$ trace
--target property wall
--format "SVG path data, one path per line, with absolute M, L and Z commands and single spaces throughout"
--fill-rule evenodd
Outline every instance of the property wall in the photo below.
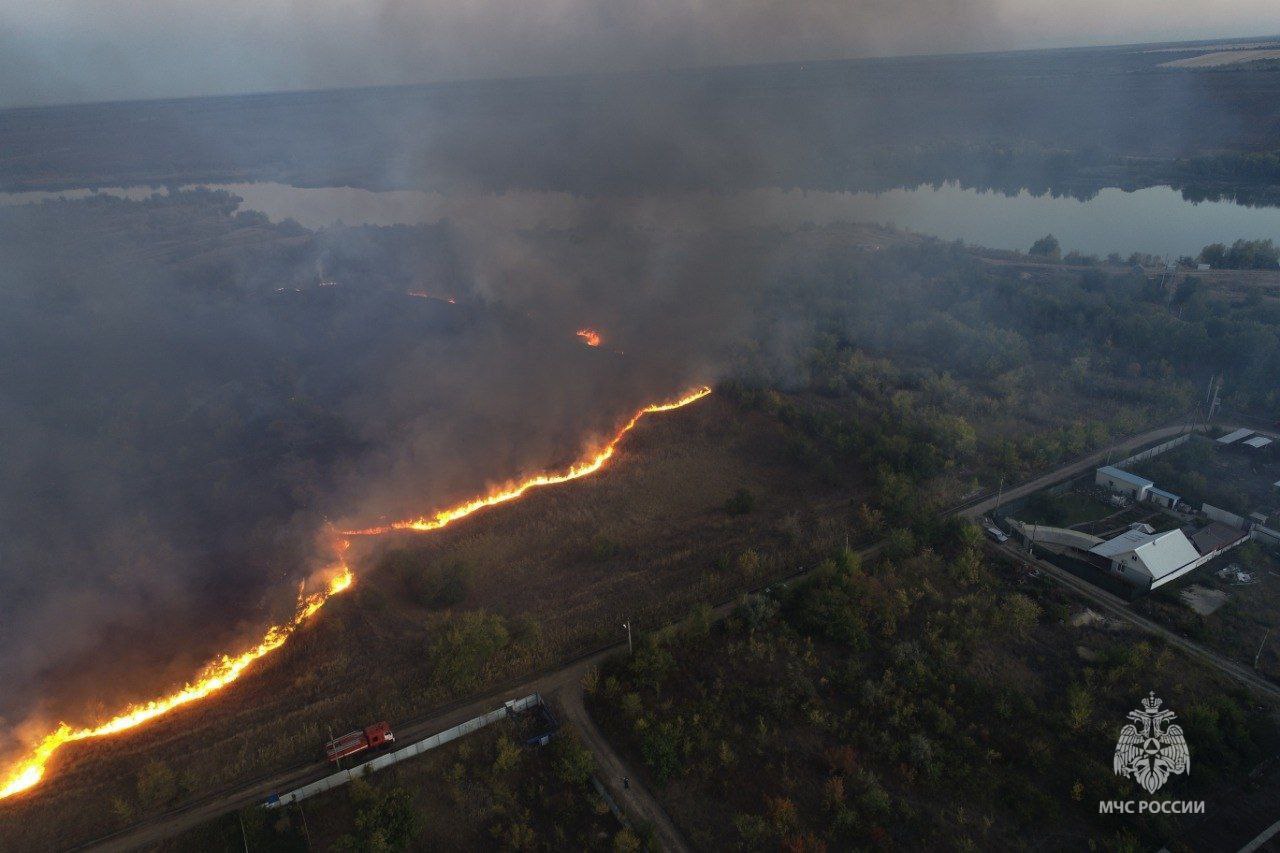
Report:
M 1280 532 L 1262 525 L 1255 524 L 1251 527 L 1250 534 L 1251 538 L 1265 545 L 1274 546 L 1280 546 Z
M 1246 521 L 1243 517 L 1220 508 L 1204 503 L 1202 506 L 1202 512 L 1211 519 L 1222 523 L 1240 530 L 1243 530 L 1246 526 Z
M 1135 454 L 1118 462 L 1112 463 L 1113 467 L 1122 468 L 1133 463 L 1145 460 L 1164 453 L 1185 443 L 1192 437 L 1192 433 L 1187 433 Z
M 517 700 L 508 701 L 504 706 L 405 747 L 381 755 L 356 766 L 338 772 L 279 796 L 277 800 L 266 803 L 266 808 L 275 808 L 297 802 L 327 790 L 346 784 L 354 779 L 430 750 L 503 719 L 510 714 L 527 710 L 536 706 L 542 702 L 540 695 L 536 693 Z
M 1025 537 L 1036 543 L 1062 545 L 1085 551 L 1103 542 L 1102 538 L 1078 531 L 1051 526 L 1026 524 L 1015 520 L 1012 525 Z
M 1248 540 L 1248 536 L 1242 533 L 1239 539 L 1220 548 L 1202 555 L 1196 560 L 1168 575 L 1153 584 L 1152 588 L 1158 587 L 1184 576 L 1190 572 L 1214 559 L 1218 556 Z

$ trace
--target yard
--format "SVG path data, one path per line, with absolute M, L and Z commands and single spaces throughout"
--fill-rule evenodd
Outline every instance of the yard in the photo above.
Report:
M 1185 577 L 1158 589 L 1151 595 L 1135 604 L 1135 608 L 1248 667 L 1256 667 L 1257 671 L 1275 681 L 1280 681 L 1280 644 L 1276 629 L 1280 627 L 1280 556 L 1256 543 L 1250 543 L 1230 551 Z M 1226 601 L 1209 614 L 1201 615 L 1183 598 L 1182 593 L 1192 585 L 1226 595 Z M 1252 582 L 1244 585 L 1233 578 L 1219 578 L 1218 570 L 1235 564 L 1251 576 Z
M 1280 478 L 1280 465 L 1274 453 L 1266 449 L 1254 451 L 1238 446 L 1218 447 L 1211 438 L 1194 437 L 1187 443 L 1164 454 L 1142 462 L 1132 467 L 1133 472 L 1152 480 L 1161 488 L 1174 493 L 1198 508 L 1203 501 L 1245 517 L 1256 510 L 1268 513 L 1280 504 L 1280 494 L 1274 485 Z

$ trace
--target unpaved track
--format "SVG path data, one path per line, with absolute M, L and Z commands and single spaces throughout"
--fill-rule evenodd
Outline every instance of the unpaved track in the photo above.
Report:
M 689 847 L 667 813 L 642 782 L 626 765 L 597 726 L 584 707 L 580 684 L 565 685 L 551 699 L 564 718 L 575 725 L 585 743 L 595 755 L 599 775 L 613 797 L 631 821 L 649 824 L 662 848 L 669 853 L 687 853 Z
M 537 692 L 547 696 L 557 696 L 570 719 L 579 725 L 609 780 L 611 791 L 619 795 L 617 779 L 631 778 L 633 787 L 639 784 L 637 774 L 625 765 L 592 722 L 589 728 L 580 721 L 591 721 L 582 706 L 579 683 L 589 666 L 596 666 L 623 648 L 622 642 L 577 658 L 555 671 L 506 687 L 470 702 L 460 703 L 396 731 L 398 739 L 408 744 L 500 706 L 504 701 Z M 272 793 L 286 791 L 324 776 L 331 768 L 319 762 L 306 768 L 296 768 L 175 809 L 112 835 L 85 843 L 81 849 L 127 851 L 159 842 L 233 810 L 264 800 Z M 1144 432 L 1004 490 L 1001 502 L 1018 498 L 1086 471 L 1104 461 L 1120 459 L 1143 446 L 1188 431 L 1185 422 Z M 617 796 L 627 811 L 653 824 L 660 840 L 674 851 L 687 849 L 669 817 L 645 789 L 631 798 Z M 1242 680 L 1239 667 L 1144 619 L 1154 633 L 1160 633 L 1206 662 L 1230 665 L 1229 674 Z M 950 511 L 972 519 L 994 508 L 996 496 L 987 494 L 962 504 Z M 1117 600 L 1105 603 L 1108 611 L 1121 610 L 1132 622 L 1141 619 Z M 1248 683 L 1274 696 L 1277 687 L 1254 676 Z M 714 618 L 721 619 L 733 610 L 732 601 L 714 608 Z M 875 544 L 859 552 L 867 560 L 880 549 Z M 1063 578 L 1063 582 L 1086 596 L 1091 592 Z
M 1052 563 L 1030 555 L 1008 543 L 1002 545 L 988 544 L 989 549 L 1011 560 L 1034 565 L 1047 573 L 1050 578 L 1089 601 L 1108 616 L 1126 621 L 1147 633 L 1157 636 L 1192 657 L 1271 699 L 1280 701 L 1280 686 L 1250 669 L 1186 638 L 1146 617 L 1134 612 L 1123 599 L 1080 578 Z
M 157 843 L 226 813 L 265 800 L 271 793 L 282 793 L 331 773 L 332 769 L 326 762 L 318 762 L 305 768 L 293 770 L 210 799 L 166 813 L 114 836 L 88 843 L 87 849 L 106 851 L 127 851 Z M 397 729 L 398 742 L 409 744 L 501 706 L 508 699 L 518 698 L 536 692 L 549 696 L 571 684 L 576 690 L 588 666 L 597 665 L 613 652 L 613 648 L 581 659 L 561 669 L 472 701 L 457 705 L 407 727 Z

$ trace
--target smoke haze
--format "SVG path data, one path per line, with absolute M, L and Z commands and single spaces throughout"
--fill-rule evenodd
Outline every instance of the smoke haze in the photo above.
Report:
M 788 366 L 785 306 L 769 303 L 771 334 L 762 335 L 756 285 L 786 269 L 783 234 L 771 227 L 770 196 L 718 196 L 714 188 L 793 186 L 828 178 L 838 142 L 868 138 L 892 148 L 904 123 L 925 130 L 951 116 L 891 104 L 897 91 L 864 91 L 820 81 L 813 100 L 792 98 L 790 77 L 764 90 L 708 75 L 673 95 L 665 80 L 592 79 L 567 85 L 463 87 L 385 110 L 391 95 L 307 96 L 276 115 L 274 99 L 124 108 L 126 119 L 89 107 L 55 145 L 38 133 L 46 112 L 0 115 L 23 146 L 11 159 L 29 183 L 75 182 L 59 152 L 93 140 L 97 183 L 146 161 L 145 180 L 166 183 L 187 172 L 246 180 L 276 169 L 315 185 L 426 186 L 441 194 L 534 187 L 571 193 L 572 205 L 551 194 L 506 223 L 456 202 L 441 223 L 419 227 L 310 229 L 235 210 L 234 199 L 197 191 L 130 202 L 107 198 L 0 209 L 0 685 L 0 723 L 90 717 L 183 681 L 208 659 L 289 612 L 300 583 L 331 559 L 330 524 L 362 526 L 439 509 L 517 475 L 564 465 L 642 404 L 723 376 L 744 339 Z M 1073 4 L 978 2 L 653 3 L 623 8 L 609 2 L 381 4 L 355 18 L 348 3 L 31 4 L 0 0 L 0 96 L 9 104 L 413 82 L 450 77 L 512 76 L 1002 47 L 1067 40 L 1154 37 L 1204 25 L 1195 3 Z M 1272 5 L 1249 1 L 1212 24 L 1220 32 L 1280 27 Z M 1109 141 L 1143 124 L 1123 116 L 1069 116 L 1082 135 Z M 604 333 L 601 348 L 586 348 L 573 332 L 587 325 Z M 1001 116 L 1030 134 L 1045 113 Z M 290 144 L 270 146 L 282 126 Z
M 679 0 L 623 4 L 601 0 L 453 2 L 431 3 L 391 0 L 377 4 L 275 0 L 210 4 L 187 0 L 105 3 L 94 0 L 39 4 L 8 0 L 0 3 L 0 104 L 8 105 L 429 82 L 434 80 L 577 73 L 923 53 L 1254 35 L 1280 30 L 1280 11 L 1264 0 L 1243 0 L 1225 6 L 1189 0 L 1135 0 L 1120 4 L 1086 0 L 931 0 L 839 2 L 824 0 L 701 3 Z

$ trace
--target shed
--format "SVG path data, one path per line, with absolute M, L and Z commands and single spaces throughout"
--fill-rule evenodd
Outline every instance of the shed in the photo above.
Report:
M 1253 434 L 1253 430 L 1246 428 L 1241 428 L 1216 439 L 1216 443 L 1220 445 L 1230 445 Z
M 1179 503 L 1180 499 L 1177 495 L 1154 486 L 1148 490 L 1147 500 L 1153 503 L 1166 508 L 1172 509 Z
M 1112 491 L 1131 496 L 1136 500 L 1142 500 L 1146 498 L 1148 492 L 1154 485 L 1153 481 L 1112 466 L 1105 466 L 1097 469 L 1095 477 L 1095 483 Z
M 1245 445 L 1255 449 L 1261 449 L 1273 443 L 1271 438 L 1263 436 L 1256 436 L 1241 442 Z

